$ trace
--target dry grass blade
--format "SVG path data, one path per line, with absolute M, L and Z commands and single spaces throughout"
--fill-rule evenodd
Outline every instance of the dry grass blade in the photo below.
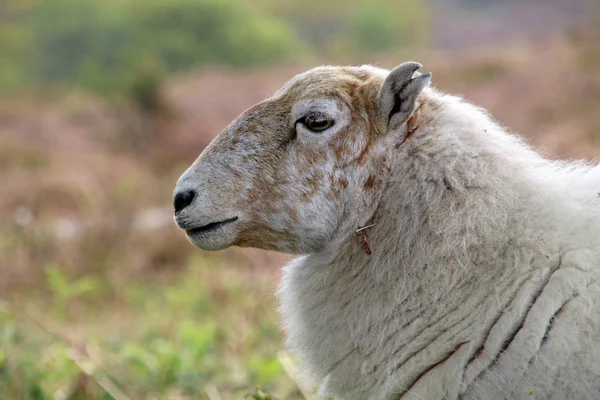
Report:
M 15 400 L 20 400 L 23 398 L 21 394 L 22 392 L 22 387 L 20 379 L 18 370 L 15 365 L 14 358 L 10 347 L 7 347 L 6 352 L 6 365 L 9 371 L 11 371 L 10 376 L 9 382 L 10 386 L 10 390 L 11 390 Z
M 29 307 L 27 308 L 8 303 L 7 307 L 14 315 L 22 319 L 25 318 L 32 322 L 45 332 L 68 347 L 69 351 L 69 357 L 72 361 L 83 373 L 89 377 L 115 400 L 131 400 L 131 398 L 124 393 L 107 375 L 89 356 L 84 346 L 75 343 L 65 335 L 56 327 L 42 317 L 37 313 L 33 312 Z
M 205 393 L 207 394 L 210 400 L 222 400 L 222 398 L 219 393 L 217 389 L 214 385 L 210 384 L 211 385 L 207 385 L 205 389 Z
M 302 395 L 306 400 L 318 400 L 316 396 L 312 394 L 312 391 L 300 382 L 298 378 L 298 372 L 295 364 L 289 354 L 281 350 L 278 354 L 279 360 L 287 374 L 295 383 Z

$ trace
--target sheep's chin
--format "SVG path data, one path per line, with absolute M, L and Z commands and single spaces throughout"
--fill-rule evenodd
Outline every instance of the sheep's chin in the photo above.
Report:
M 189 242 L 196 247 L 203 250 L 212 251 L 222 250 L 233 245 L 237 236 L 237 230 L 231 224 L 219 227 L 214 230 L 207 232 L 202 232 L 198 233 L 191 230 L 186 231 L 186 236 Z

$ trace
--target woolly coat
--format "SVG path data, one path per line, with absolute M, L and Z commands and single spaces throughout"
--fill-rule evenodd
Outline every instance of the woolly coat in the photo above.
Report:
M 457 98 L 426 88 L 420 96 L 420 104 L 408 123 L 415 126 L 414 133 L 400 146 L 390 145 L 390 173 L 384 177 L 385 189 L 366 234 L 371 256 L 358 241 L 333 242 L 321 251 L 294 260 L 285 269 L 278 293 L 289 346 L 300 355 L 305 380 L 321 387 L 319 394 L 347 400 L 370 399 L 600 399 L 600 167 L 547 160 L 490 118 L 485 111 Z

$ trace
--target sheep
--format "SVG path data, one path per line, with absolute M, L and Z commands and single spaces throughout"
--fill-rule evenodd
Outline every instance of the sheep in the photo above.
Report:
M 549 161 L 492 119 L 484 110 L 430 87 L 431 74 L 417 72 L 423 65 L 408 61 L 389 71 L 371 66 L 351 67 L 319 67 L 295 76 L 271 97 L 248 109 L 222 132 L 179 179 L 174 193 L 175 221 L 193 245 L 209 251 L 234 246 L 248 246 L 300 255 L 284 268 L 277 294 L 288 346 L 298 355 L 304 381 L 319 388 L 319 395 L 342 399 L 600 399 L 600 167 L 582 162 Z

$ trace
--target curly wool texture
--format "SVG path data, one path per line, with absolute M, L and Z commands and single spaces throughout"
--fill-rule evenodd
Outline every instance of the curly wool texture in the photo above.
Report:
M 278 293 L 289 345 L 300 355 L 306 381 L 322 385 L 319 393 L 341 399 L 493 399 L 497 398 L 598 399 L 600 387 L 600 167 L 546 160 L 491 119 L 485 111 L 457 98 L 426 88 L 419 99 L 420 105 L 407 123 L 415 126 L 410 138 L 398 146 L 393 137 L 389 139 L 390 174 L 382 178 L 386 186 L 372 219 L 374 226 L 368 229 L 368 242 L 373 255 L 366 255 L 357 238 L 330 243 L 323 251 L 296 259 L 286 267 Z

